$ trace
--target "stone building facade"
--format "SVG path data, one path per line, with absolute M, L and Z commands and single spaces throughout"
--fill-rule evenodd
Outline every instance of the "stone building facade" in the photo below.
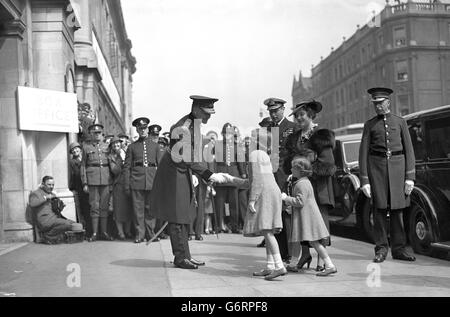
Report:
M 78 1 L 48 0 L 0 0 L 0 241 L 30 241 L 32 237 L 31 226 L 25 222 L 25 210 L 30 191 L 36 189 L 44 175 L 54 175 L 58 195 L 63 198 L 67 206 L 65 210 L 68 217 L 75 217 L 73 195 L 68 189 L 68 143 L 79 139 L 79 105 L 89 105 L 97 121 L 106 125 L 111 133 L 127 132 L 131 115 L 132 103 L 131 97 L 132 75 L 135 71 L 135 60 L 130 51 L 131 43 L 127 37 L 119 1 L 93 0 Z M 116 71 L 111 71 L 111 78 L 107 79 L 112 61 L 107 46 L 115 47 Z M 103 24 L 96 26 L 101 12 L 110 12 Z M 98 44 L 94 49 L 92 36 L 96 32 Z
M 392 101 L 392 109 L 394 113 L 402 115 L 447 104 L 450 104 L 450 4 L 439 1 L 420 3 L 409 1 L 394 5 L 386 4 L 385 8 L 368 24 L 358 29 L 352 37 L 346 40 L 328 56 L 312 69 L 312 96 L 324 102 L 324 110 L 318 118 L 320 124 L 329 128 L 336 128 L 365 121 L 374 115 L 366 90 L 375 86 L 386 86 L 395 90 Z

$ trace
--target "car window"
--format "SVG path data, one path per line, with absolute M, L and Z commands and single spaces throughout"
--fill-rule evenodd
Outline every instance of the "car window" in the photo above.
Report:
M 415 157 L 416 161 L 423 161 L 425 158 L 426 151 L 425 146 L 425 142 L 423 134 L 422 126 L 421 122 L 415 122 L 409 124 L 409 131 L 415 154 Z
M 450 158 L 450 126 L 449 117 L 434 120 L 430 120 L 427 124 L 427 142 L 429 146 L 428 151 L 430 159 L 437 159 Z
M 361 141 L 357 140 L 353 141 L 343 142 L 344 152 L 344 159 L 347 164 L 358 163 L 359 155 L 359 150 Z

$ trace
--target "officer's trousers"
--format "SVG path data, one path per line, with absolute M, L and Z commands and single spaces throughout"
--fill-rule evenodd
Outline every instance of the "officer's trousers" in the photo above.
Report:
M 155 219 L 150 216 L 150 195 L 151 191 L 147 190 L 132 190 L 131 194 L 133 209 L 133 221 L 135 229 L 135 233 L 136 239 L 145 239 L 143 238 L 151 239 L 154 235 Z
M 174 257 L 174 263 L 179 263 L 186 259 L 190 260 L 191 256 L 188 242 L 189 224 L 182 224 L 168 223 L 171 244 Z
M 109 209 L 110 191 L 110 186 L 108 185 L 94 186 L 96 185 L 89 185 L 89 196 L 90 212 L 91 218 L 107 218 Z
M 391 242 L 391 251 L 392 255 L 398 254 L 404 252 L 406 245 L 406 238 L 403 223 L 403 209 L 398 210 L 391 210 L 389 213 L 389 225 L 390 229 L 389 233 Z M 387 227 L 388 227 L 387 220 L 387 209 L 377 209 L 374 213 L 374 237 L 376 246 L 375 247 L 375 253 L 387 255 L 389 249 Z

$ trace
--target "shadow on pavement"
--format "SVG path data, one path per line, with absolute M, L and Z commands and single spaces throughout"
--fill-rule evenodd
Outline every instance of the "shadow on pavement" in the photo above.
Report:
M 112 262 L 109 264 L 115 265 L 129 267 L 150 268 L 150 267 L 154 268 L 158 267 L 162 267 L 164 266 L 164 262 L 144 259 L 128 259 L 124 260 L 120 260 Z

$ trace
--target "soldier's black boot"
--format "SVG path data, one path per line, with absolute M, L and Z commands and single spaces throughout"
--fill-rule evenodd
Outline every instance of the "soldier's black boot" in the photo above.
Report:
M 100 227 L 101 235 L 100 235 L 102 240 L 111 241 L 115 240 L 114 239 L 114 238 L 110 236 L 107 232 L 108 218 L 106 217 L 102 217 L 104 218 L 100 218 Z

